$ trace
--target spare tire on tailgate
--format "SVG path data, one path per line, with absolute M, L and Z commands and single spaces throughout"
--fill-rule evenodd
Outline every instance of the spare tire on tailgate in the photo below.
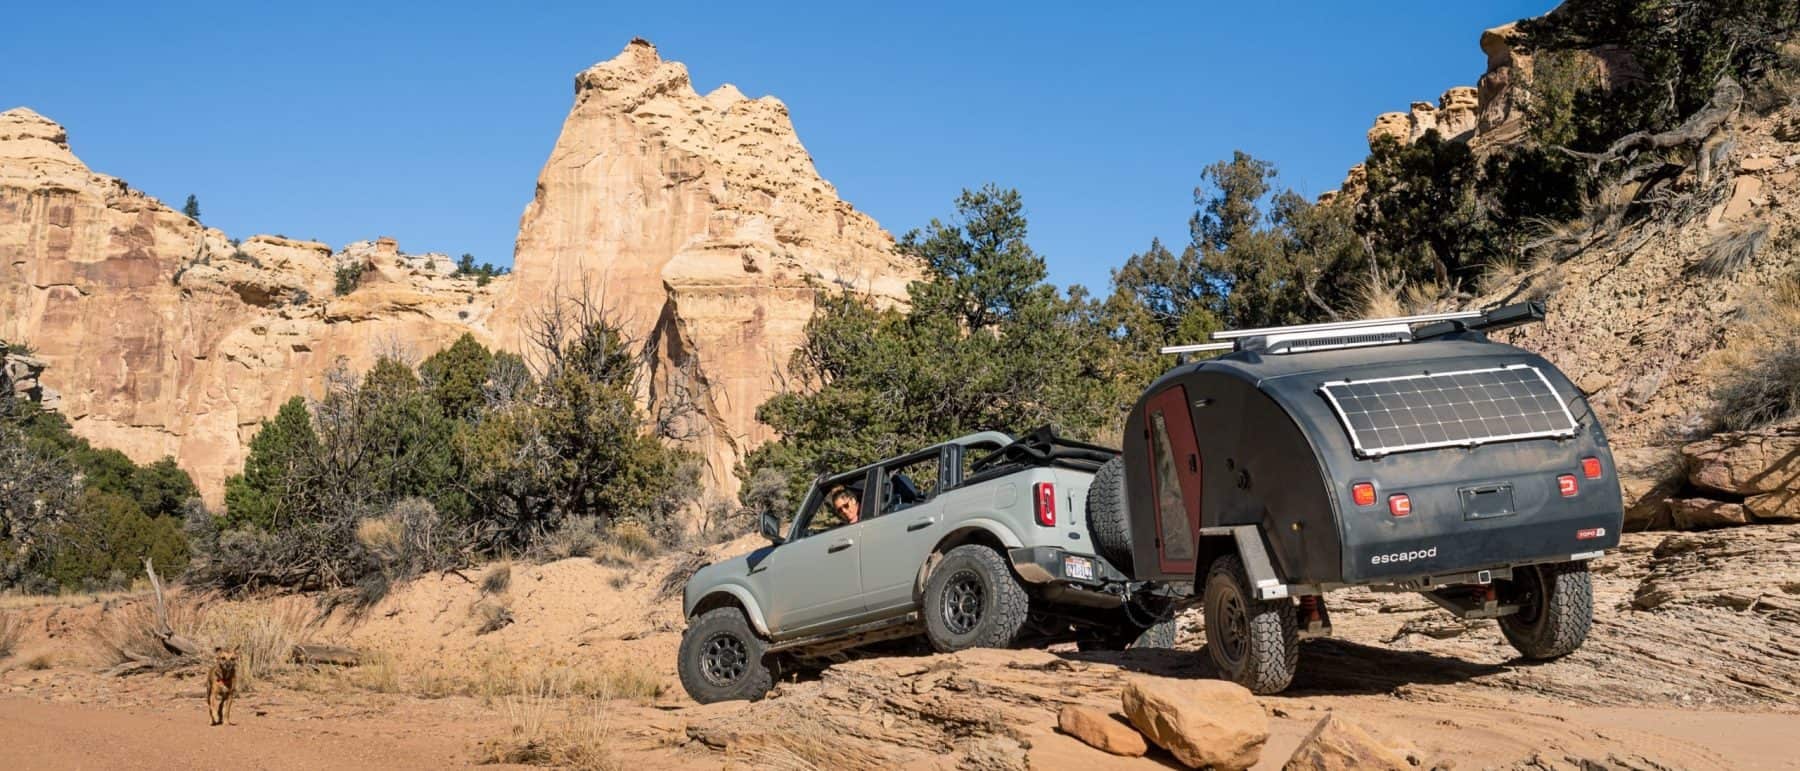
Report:
M 1086 506 L 1088 526 L 1098 554 L 1127 575 L 1132 574 L 1132 537 L 1126 513 L 1123 458 L 1114 456 L 1098 469 L 1088 490 Z

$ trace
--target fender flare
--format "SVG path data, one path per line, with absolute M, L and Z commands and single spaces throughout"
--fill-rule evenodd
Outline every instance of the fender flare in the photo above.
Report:
M 687 609 L 685 615 L 691 619 L 694 610 L 708 600 L 722 594 L 730 596 L 742 607 L 752 627 L 767 640 L 771 637 L 764 614 L 759 604 L 747 589 L 737 584 L 726 584 L 713 588 L 694 602 L 693 606 Z
M 943 554 L 942 545 L 960 534 L 973 530 L 983 531 L 999 540 L 1005 549 L 1009 550 L 1023 547 L 1023 542 L 1015 532 L 998 520 L 988 517 L 974 517 L 961 520 L 946 535 L 939 539 L 932 552 L 921 566 L 915 578 L 914 589 L 914 599 L 918 600 L 923 597 L 925 585 Z
M 1232 538 L 1253 589 L 1259 599 L 1269 600 L 1289 597 L 1289 587 L 1276 572 L 1257 525 L 1201 527 L 1198 533 L 1204 537 L 1228 537 Z

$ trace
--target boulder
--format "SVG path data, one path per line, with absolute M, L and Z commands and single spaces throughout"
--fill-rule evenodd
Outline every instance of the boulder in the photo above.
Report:
M 1678 447 L 1647 446 L 1643 447 L 1614 447 L 1613 456 L 1625 505 L 1624 528 L 1628 531 L 1666 529 L 1671 526 L 1668 499 L 1677 495 L 1685 480 L 1686 465 Z
M 1058 715 L 1058 726 L 1061 731 L 1074 737 L 1095 748 L 1117 755 L 1135 757 L 1145 754 L 1148 748 L 1143 736 L 1119 716 L 1105 713 L 1097 709 L 1075 705 L 1062 707 Z
M 1685 446 L 1681 451 L 1687 462 L 1689 482 L 1698 487 L 1744 496 L 1764 494 L 1800 486 L 1800 430 L 1800 426 L 1791 424 L 1759 431 L 1723 433 Z
M 1319 721 L 1284 765 L 1284 771 L 1410 771 L 1412 766 L 1404 752 L 1378 741 L 1361 725 L 1350 719 L 1331 713 Z
M 1257 764 L 1268 735 L 1268 717 L 1250 691 L 1234 683 L 1216 680 L 1185 680 L 1148 676 L 1129 677 L 1121 694 L 1123 710 L 1133 725 L 1155 744 L 1169 751 L 1181 762 L 1192 768 L 1245 769 Z
M 1746 499 L 1744 506 L 1757 521 L 1775 523 L 1800 523 L 1800 487 L 1795 487 L 1790 489 L 1753 496 Z
M 1751 520 L 1749 512 L 1743 504 L 1723 502 L 1705 499 L 1670 499 L 1668 503 L 1675 528 L 1682 530 L 1701 530 L 1749 524 Z

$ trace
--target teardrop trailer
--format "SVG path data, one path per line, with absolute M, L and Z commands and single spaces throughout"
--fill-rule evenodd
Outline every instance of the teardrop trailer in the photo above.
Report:
M 1622 517 L 1621 494 L 1603 429 L 1579 390 L 1542 356 L 1487 339 L 1487 332 L 1544 319 L 1542 304 L 1526 303 L 1492 310 L 1217 333 L 1213 343 L 1164 349 L 1175 354 L 1230 350 L 1220 357 L 1176 366 L 1149 387 L 1126 419 L 1123 455 L 1100 469 L 1089 489 L 1087 511 L 1099 553 L 1116 569 L 1147 585 L 1189 585 L 1188 602 L 1203 606 L 1208 652 L 1227 677 L 1261 694 L 1281 691 L 1294 679 L 1300 638 L 1330 634 L 1326 592 L 1353 586 L 1420 593 L 1461 618 L 1496 618 L 1505 638 L 1528 660 L 1564 656 L 1582 645 L 1591 623 L 1592 590 L 1586 562 L 1618 544 Z

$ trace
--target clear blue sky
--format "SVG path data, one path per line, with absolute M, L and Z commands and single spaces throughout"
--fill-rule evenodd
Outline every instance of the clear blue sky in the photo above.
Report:
M 574 73 L 616 54 L 634 35 L 652 40 L 665 57 L 685 62 L 702 93 L 723 82 L 784 99 L 823 176 L 896 235 L 947 213 L 958 190 L 991 181 L 1022 190 L 1036 247 L 1049 260 L 1053 281 L 1103 288 L 1110 268 L 1157 237 L 1185 244 L 1192 190 L 1203 167 L 1239 148 L 1279 165 L 1283 184 L 1310 194 L 1332 189 L 1366 152 L 1364 133 L 1376 115 L 1475 81 L 1485 64 L 1477 43 L 1482 28 L 1547 11 L 1555 0 L 1205 3 L 910 2 L 877 9 L 862 3 L 448 2 L 402 5 L 322 0 L 299 4 L 94 2 L 9 4 L 0 31 L 0 109 L 24 104 L 64 124 L 84 161 L 178 207 L 189 192 L 199 195 L 205 221 L 235 236 L 276 232 L 333 243 L 393 234 L 406 251 L 441 251 L 509 264 L 518 221 L 570 105 Z

